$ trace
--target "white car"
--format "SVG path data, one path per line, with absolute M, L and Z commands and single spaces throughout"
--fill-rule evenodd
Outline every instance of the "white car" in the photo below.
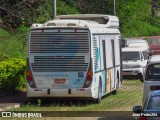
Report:
M 125 38 L 127 46 L 128 45 L 134 43 L 144 43 L 148 44 L 149 43 L 145 40 L 140 38 Z
M 145 101 L 147 97 L 150 92 L 156 90 L 160 90 L 160 55 L 153 55 L 150 60 L 150 61 L 147 66 L 146 69 L 144 76 L 143 91 L 143 104 L 144 102 Z
M 147 49 L 146 49 L 142 47 L 130 46 L 132 47 L 128 47 L 122 48 L 122 55 L 123 71 L 123 77 L 130 76 L 136 76 L 142 81 L 143 81 L 143 77 L 144 71 L 146 67 L 148 60 L 148 58 Z
M 138 47 L 143 47 L 144 49 L 148 49 L 147 50 L 148 55 L 150 52 L 150 48 L 148 44 L 149 43 L 142 42 L 138 42 L 140 43 L 131 43 L 127 46 L 130 47 L 136 46 L 135 47 L 137 46 Z

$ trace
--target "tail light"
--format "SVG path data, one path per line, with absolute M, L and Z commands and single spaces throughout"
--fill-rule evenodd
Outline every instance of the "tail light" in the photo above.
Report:
M 160 86 L 150 86 L 150 90 L 160 90 Z
M 31 88 L 36 88 L 36 85 L 34 81 L 32 73 L 30 68 L 29 59 L 27 57 L 27 66 L 26 77 L 27 81 Z
M 143 116 L 142 116 L 137 120 L 147 120 L 147 117 Z
M 88 88 L 91 84 L 93 80 L 93 76 L 92 67 L 92 60 L 90 60 L 89 70 L 88 70 L 85 81 L 83 87 L 84 88 Z
M 88 70 L 85 82 L 84 83 L 83 88 L 88 88 L 92 82 L 93 78 L 93 72 L 90 70 Z
M 27 75 L 27 81 L 32 81 L 32 75 L 31 71 L 28 70 L 26 73 Z

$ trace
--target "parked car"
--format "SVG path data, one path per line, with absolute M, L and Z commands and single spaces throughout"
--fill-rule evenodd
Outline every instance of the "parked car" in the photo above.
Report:
M 143 89 L 143 104 L 145 100 L 146 99 L 149 92 L 156 90 L 160 90 L 160 55 L 153 55 L 148 63 L 147 67 L 146 68 L 146 69 L 144 76 Z
M 149 43 L 145 40 L 140 38 L 125 38 L 126 42 L 126 46 L 127 45 L 134 43 L 144 43 L 148 44 Z
M 134 106 L 133 108 L 133 112 L 134 112 L 133 116 L 138 116 L 137 119 L 138 120 L 160 120 L 160 115 L 159 117 L 160 113 L 160 90 L 155 91 L 151 92 L 150 93 L 145 101 L 146 102 L 142 105 L 144 106 L 137 105 L 139 106 Z
M 160 54 L 160 44 L 151 44 L 149 45 L 151 53 L 153 55 L 155 55 Z
M 123 77 L 133 76 L 137 76 L 139 79 L 143 81 L 143 77 L 144 71 L 146 67 L 148 60 L 148 58 L 147 49 L 146 49 L 142 47 L 131 46 L 129 47 L 122 48 L 122 56 L 123 72 Z
M 143 43 L 147 44 L 149 43 L 145 40 L 140 38 L 123 38 L 122 41 L 122 47 L 126 46 L 124 47 L 126 47 L 133 43 Z

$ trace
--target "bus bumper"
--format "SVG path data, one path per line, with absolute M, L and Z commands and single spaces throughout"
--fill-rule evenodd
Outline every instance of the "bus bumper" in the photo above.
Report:
M 91 89 L 93 88 L 81 88 L 65 89 L 53 89 L 51 88 L 47 89 L 43 89 L 33 88 L 27 87 L 27 97 L 81 97 L 86 98 L 84 97 L 88 98 L 89 97 L 94 98 L 94 94 L 93 96 L 92 91 Z

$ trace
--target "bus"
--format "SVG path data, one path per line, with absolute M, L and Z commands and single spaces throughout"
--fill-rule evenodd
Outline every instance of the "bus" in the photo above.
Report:
M 122 82 L 121 47 L 121 40 L 119 28 L 119 19 L 115 16 L 96 14 L 81 14 L 79 15 L 62 15 L 58 16 L 53 20 L 48 21 L 43 24 L 33 24 L 29 31 L 28 42 L 27 69 L 26 73 L 27 89 L 27 98 L 51 97 L 66 98 L 78 98 L 91 99 L 98 103 L 99 103 L 104 95 L 111 93 L 116 94 L 117 89 L 121 86 Z

